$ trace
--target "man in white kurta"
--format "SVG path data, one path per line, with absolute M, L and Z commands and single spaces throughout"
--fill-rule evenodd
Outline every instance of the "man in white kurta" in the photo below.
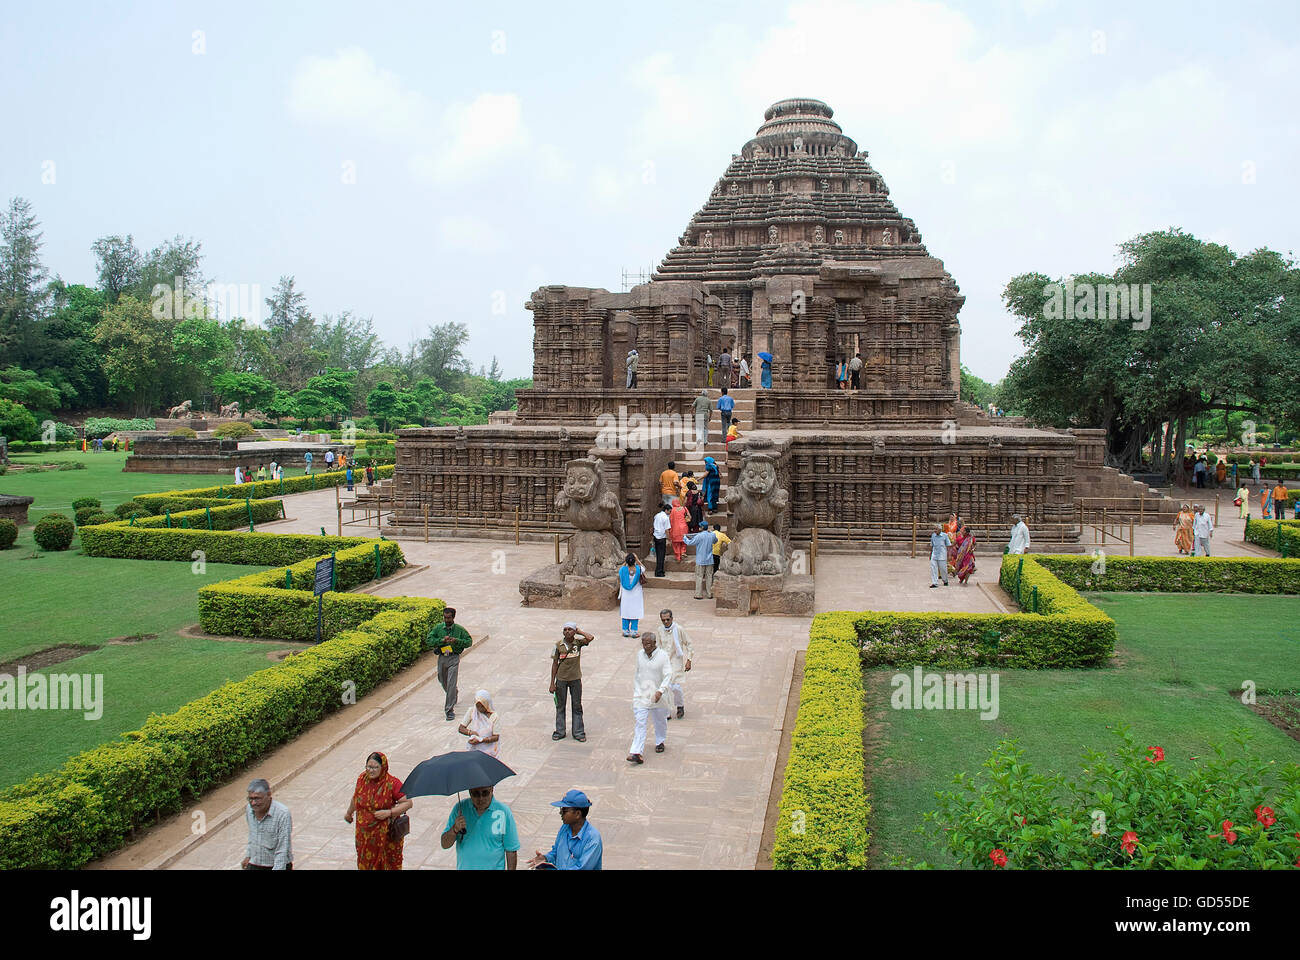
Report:
M 686 630 L 673 620 L 673 613 L 671 609 L 663 609 L 660 614 L 661 624 L 658 630 L 657 645 L 660 650 L 667 652 L 672 666 L 673 674 L 670 686 L 676 708 L 676 718 L 684 718 L 684 697 L 682 684 L 685 678 L 685 673 L 691 669 L 693 657 L 693 647 Z
M 1012 517 L 1016 522 L 1012 529 L 1008 550 L 1009 554 L 1024 554 L 1030 544 L 1030 537 L 1028 529 L 1021 515 L 1017 514 Z
M 641 635 L 641 648 L 636 655 L 632 704 L 635 720 L 634 737 L 627 760 L 638 765 L 644 762 L 642 755 L 645 743 L 647 718 L 653 721 L 657 753 L 664 753 L 667 728 L 667 703 L 664 698 L 669 691 L 672 678 L 672 666 L 666 651 L 658 649 L 655 633 L 647 631 Z

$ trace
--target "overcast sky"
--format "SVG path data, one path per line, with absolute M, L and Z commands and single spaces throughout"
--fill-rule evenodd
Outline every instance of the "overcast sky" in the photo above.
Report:
M 1265 245 L 1289 254 L 1295 247 L 1300 5 L 1255 3 L 845 2 L 494 3 L 487 4 L 262 3 L 9 4 L 0 26 L 0 193 L 28 197 L 44 227 L 46 266 L 69 282 L 95 282 L 91 243 L 102 234 L 129 233 L 146 249 L 177 233 L 202 241 L 207 275 L 225 283 L 258 284 L 265 297 L 281 274 L 293 275 L 316 316 L 348 309 L 371 317 L 385 341 L 403 346 L 438 321 L 466 322 L 475 367 L 497 357 L 507 377 L 531 375 L 532 316 L 522 306 L 531 291 L 548 282 L 622 290 L 622 272 L 656 266 L 774 101 L 795 95 L 823 99 L 885 180 L 901 213 L 915 220 L 932 255 L 942 259 L 968 299 L 961 313 L 963 363 L 988 380 L 1001 378 L 1020 346 L 999 295 L 1009 277 L 1034 269 L 1051 275 L 1115 269 L 1116 245 L 1140 232 L 1177 226 L 1242 253 Z

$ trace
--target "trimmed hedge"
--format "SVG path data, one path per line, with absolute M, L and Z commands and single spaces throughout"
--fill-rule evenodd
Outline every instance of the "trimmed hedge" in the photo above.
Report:
M 1038 562 L 1063 582 L 1077 589 L 1104 591 L 1132 591 L 1176 593 L 1222 591 L 1253 594 L 1300 594 L 1300 559 L 1273 559 L 1238 557 L 1105 557 L 1104 573 L 1093 573 L 1094 562 L 1091 558 L 1060 555 L 1036 556 Z M 1287 531 L 1295 540 L 1300 547 L 1300 532 Z M 1278 525 L 1272 522 L 1251 521 L 1251 523 L 1268 523 L 1275 529 Z
M 1246 540 L 1280 552 L 1284 547 L 1286 558 L 1300 557 L 1300 528 L 1295 520 L 1272 520 L 1251 518 L 1247 520 L 1245 535 Z
M 213 498 L 226 500 L 263 499 L 280 495 L 305 492 L 315 489 L 325 489 L 346 484 L 346 471 L 333 471 L 305 476 L 287 477 L 279 481 L 259 481 L 236 485 L 228 485 L 140 495 L 134 499 L 157 510 L 157 505 L 169 499 Z M 395 468 L 392 464 L 376 468 L 377 476 L 383 478 L 392 477 Z
M 88 507 L 93 507 L 98 508 L 102 506 L 102 502 L 98 498 L 90 497 L 82 497 L 72 502 L 72 507 L 74 512 Z
M 1019 554 L 1003 557 L 1001 584 L 1014 598 L 1019 592 L 1024 613 L 1012 614 L 923 613 L 876 611 L 843 614 L 851 618 L 864 666 L 925 666 L 944 668 L 995 666 L 1035 669 L 1104 666 L 1113 652 L 1116 636 L 1115 622 L 1039 564 L 1037 558 L 1025 556 L 1022 574 Z M 1034 588 L 1038 587 L 1036 614 L 1032 612 Z
M 41 518 L 35 526 L 33 533 L 35 542 L 45 551 L 61 551 L 69 548 L 76 534 L 76 529 L 73 521 L 62 513 L 50 513 Z
M 83 530 L 82 548 L 85 555 L 116 558 L 191 561 L 193 550 L 204 550 L 207 562 L 275 566 L 287 566 L 329 551 L 342 550 L 375 542 L 367 538 L 252 532 L 235 530 L 211 531 L 204 529 L 160 529 L 135 526 L 120 522 Z
M 11 547 L 16 540 L 18 533 L 18 529 L 17 525 L 13 520 L 6 518 L 0 518 L 0 549 L 7 549 Z
M 271 522 L 282 518 L 282 500 L 250 500 L 233 503 L 223 501 L 224 505 L 215 508 L 193 509 L 136 519 L 136 528 L 182 528 L 188 524 L 189 528 L 206 530 L 209 516 L 213 530 L 230 530 L 248 527 L 250 511 L 254 524 Z
M 356 628 L 236 682 L 230 683 L 166 716 L 151 716 L 142 727 L 113 742 L 74 757 L 57 774 L 36 776 L 0 795 L 0 869 L 72 869 L 120 846 L 134 829 L 179 809 L 186 795 L 194 797 L 340 707 L 351 683 L 357 699 L 419 658 L 425 634 L 441 618 L 442 601 L 422 598 L 375 599 L 379 612 Z
M 773 866 L 779 870 L 828 870 L 865 869 L 869 834 L 867 828 L 870 804 L 864 785 L 863 732 L 865 720 L 862 681 L 852 613 L 821 613 L 814 618 L 806 658 L 798 712 L 785 773 L 773 851 Z

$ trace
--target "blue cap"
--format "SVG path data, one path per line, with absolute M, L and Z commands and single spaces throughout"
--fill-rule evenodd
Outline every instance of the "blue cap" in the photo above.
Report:
M 570 789 L 560 801 L 552 802 L 550 805 L 554 807 L 567 807 L 588 808 L 592 805 L 586 794 L 579 790 L 575 789 Z

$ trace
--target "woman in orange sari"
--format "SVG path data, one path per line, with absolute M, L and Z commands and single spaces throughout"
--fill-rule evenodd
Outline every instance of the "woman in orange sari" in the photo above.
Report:
M 677 561 L 683 560 L 685 549 L 685 537 L 687 533 L 688 519 L 688 513 L 679 498 L 673 498 L 670 513 L 670 541 Z
M 413 804 L 403 793 L 401 781 L 389 774 L 387 757 L 378 751 L 368 756 L 365 770 L 357 779 L 352 799 L 344 819 L 352 824 L 355 813 L 356 831 L 356 846 L 359 870 L 402 870 L 404 839 L 390 840 L 389 835 L 389 821 L 410 809 Z
M 1193 548 L 1193 526 L 1194 516 L 1188 504 L 1183 503 L 1174 524 L 1175 538 L 1175 545 L 1180 554 L 1191 555 Z

